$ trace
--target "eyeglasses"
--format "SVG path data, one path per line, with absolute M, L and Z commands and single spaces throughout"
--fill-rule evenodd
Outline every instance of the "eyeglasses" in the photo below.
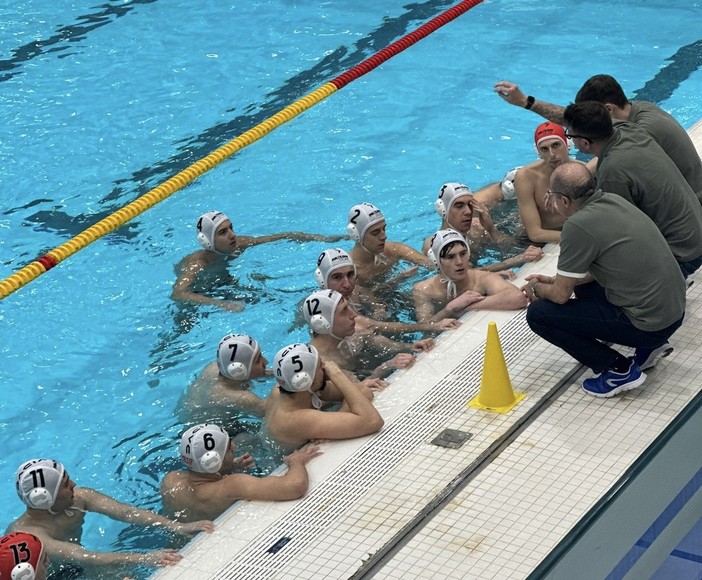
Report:
M 567 138 L 573 140 L 571 139 L 576 139 L 576 138 L 585 140 L 589 142 L 593 142 L 591 141 L 593 140 L 586 136 L 569 133 L 569 131 L 565 129 L 564 133 L 566 137 Z
M 569 199 L 569 201 L 572 201 L 572 198 L 564 193 L 553 191 L 550 189 L 548 189 L 547 192 L 550 195 L 555 195 L 563 197 Z

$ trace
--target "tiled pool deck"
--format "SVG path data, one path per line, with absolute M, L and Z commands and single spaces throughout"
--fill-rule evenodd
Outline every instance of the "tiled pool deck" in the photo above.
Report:
M 184 549 L 185 558 L 178 566 L 157 572 L 158 580 L 344 578 L 374 575 L 378 578 L 526 578 L 605 494 L 701 389 L 702 274 L 688 291 L 685 325 L 673 336 L 674 353 L 650 372 L 643 387 L 611 399 L 595 399 L 579 389 L 584 371 L 572 358 L 533 334 L 525 323 L 524 312 L 475 312 L 465 317 L 460 329 L 443 333 L 433 351 L 423 354 L 412 368 L 395 374 L 389 387 L 374 399 L 386 422 L 384 429 L 373 437 L 322 444 L 324 454 L 310 463 L 311 489 L 301 501 L 274 503 L 240 502 L 219 518 L 217 531 L 210 536 L 200 535 Z M 466 405 L 480 390 L 487 327 L 494 320 L 514 390 L 527 396 L 504 415 Z M 521 270 L 517 282 L 534 272 L 553 274 L 559 247 L 548 245 L 544 259 Z M 446 428 L 472 434 L 460 448 L 441 447 L 431 443 Z M 702 125 L 698 123 L 690 132 L 699 150 L 702 146 Z M 702 467 L 702 456 L 690 459 Z

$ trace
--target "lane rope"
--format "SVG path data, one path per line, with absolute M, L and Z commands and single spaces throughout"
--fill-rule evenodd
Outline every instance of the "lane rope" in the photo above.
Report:
M 98 239 L 112 232 L 189 184 L 199 177 L 239 151 L 263 137 L 325 99 L 351 82 L 361 77 L 483 1 L 479 0 L 464 0 L 381 50 L 367 59 L 338 76 L 227 143 L 115 212 L 104 218 L 69 240 L 38 258 L 0 282 L 0 301 Z

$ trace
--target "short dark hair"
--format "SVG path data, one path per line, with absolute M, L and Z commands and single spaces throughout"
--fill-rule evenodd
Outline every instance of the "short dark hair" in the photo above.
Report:
M 599 74 L 591 77 L 586 81 L 575 96 L 575 103 L 579 103 L 585 101 L 596 101 L 605 104 L 609 103 L 623 109 L 629 102 L 620 84 L 612 76 L 604 74 Z
M 451 249 L 457 244 L 463 245 L 467 250 L 467 246 L 466 242 L 460 240 L 456 240 L 447 244 L 441 249 L 440 254 L 440 258 L 446 258 L 446 256 Z
M 594 141 L 599 141 L 609 138 L 613 133 L 613 123 L 610 115 L 606 108 L 602 103 L 594 101 L 585 101 L 568 105 L 564 112 L 564 123 L 571 128 L 573 134 L 584 136 Z

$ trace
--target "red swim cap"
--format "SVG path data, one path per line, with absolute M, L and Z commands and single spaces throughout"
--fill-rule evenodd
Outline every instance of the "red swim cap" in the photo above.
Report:
M 35 574 L 39 567 L 39 563 L 42 559 L 43 547 L 41 541 L 33 534 L 22 532 L 16 532 L 3 536 L 0 540 L 0 578 L 5 579 L 13 578 L 12 574 L 14 570 L 18 578 L 35 578 Z
M 539 125 L 535 130 L 534 139 L 536 147 L 538 148 L 540 142 L 545 139 L 554 138 L 560 138 L 568 148 L 568 142 L 563 127 L 552 122 L 548 121 Z

